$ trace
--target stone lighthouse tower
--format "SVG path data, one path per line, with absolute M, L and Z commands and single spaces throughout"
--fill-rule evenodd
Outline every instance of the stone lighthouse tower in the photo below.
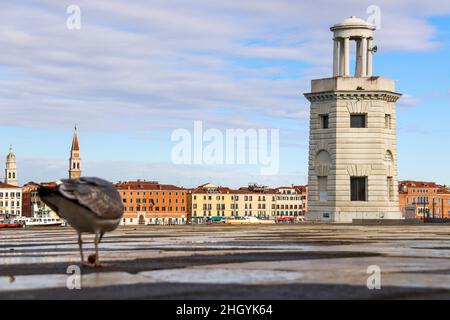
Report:
M 69 163 L 69 179 L 75 179 L 80 178 L 82 173 L 81 169 L 81 164 L 80 149 L 78 140 L 77 127 L 75 127 L 75 129 L 72 143 L 70 156 Z
M 397 179 L 396 102 L 401 95 L 395 91 L 395 81 L 372 75 L 372 54 L 377 51 L 373 44 L 374 26 L 359 18 L 351 17 L 330 28 L 334 35 L 333 66 L 333 77 L 322 79 L 312 80 L 310 93 L 306 93 L 305 97 L 311 102 L 310 117 L 309 162 L 309 198 L 307 218 L 313 220 L 340 222 L 351 222 L 355 219 L 401 219 L 402 215 L 399 209 Z M 350 75 L 350 41 L 356 41 L 354 75 Z

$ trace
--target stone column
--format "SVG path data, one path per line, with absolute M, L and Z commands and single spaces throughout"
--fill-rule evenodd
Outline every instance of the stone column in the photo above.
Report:
M 344 46 L 344 40 L 342 39 L 339 40 L 340 50 L 339 55 L 340 59 L 339 66 L 339 74 L 340 76 L 344 76 L 345 71 L 344 67 L 345 67 Z
M 361 77 L 366 77 L 367 75 L 367 59 L 368 55 L 367 38 L 364 38 L 364 36 L 361 40 L 361 49 L 360 47 L 361 53 L 361 59 L 362 57 L 361 64 Z
M 339 66 L 339 62 L 338 58 L 339 52 L 339 41 L 338 39 L 334 39 L 333 56 L 333 76 L 335 77 L 339 75 L 339 69 L 338 71 Z
M 356 43 L 356 55 L 355 72 L 355 76 L 361 76 L 361 40 L 357 40 Z
M 371 77 L 373 73 L 372 68 L 373 68 L 372 63 L 372 50 L 373 42 L 372 38 L 368 38 L 367 41 L 367 76 L 370 77 Z
M 344 38 L 344 76 L 349 76 L 350 74 L 350 65 L 349 42 L 349 38 Z

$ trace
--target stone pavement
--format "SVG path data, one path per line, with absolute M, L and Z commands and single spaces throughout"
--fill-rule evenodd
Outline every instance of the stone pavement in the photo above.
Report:
M 123 299 L 358 299 L 450 298 L 450 225 L 359 226 L 353 225 L 302 224 L 298 225 L 262 225 L 240 226 L 213 225 L 183 226 L 151 226 L 125 227 L 106 235 L 101 245 L 101 259 L 110 266 L 100 269 L 82 267 L 81 290 L 69 290 L 66 285 L 68 265 L 78 265 L 79 259 L 75 232 L 70 228 L 0 230 L 0 299 L 96 299 L 100 298 Z M 378 266 L 381 271 L 381 290 L 369 290 L 366 285 L 369 275 L 367 270 L 369 266 Z M 92 236 L 84 236 L 87 252 L 93 251 Z

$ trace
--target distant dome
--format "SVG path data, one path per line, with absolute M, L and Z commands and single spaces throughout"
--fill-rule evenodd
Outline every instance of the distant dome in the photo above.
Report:
M 10 162 L 12 161 L 16 161 L 16 157 L 12 150 L 12 148 L 10 148 L 9 152 L 6 158 L 6 160 Z

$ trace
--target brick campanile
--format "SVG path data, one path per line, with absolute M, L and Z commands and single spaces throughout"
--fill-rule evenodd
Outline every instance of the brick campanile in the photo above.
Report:
M 81 161 L 79 144 L 78 140 L 77 127 L 75 127 L 75 129 L 72 144 L 70 157 L 69 162 L 69 179 L 75 179 L 80 178 L 82 173 L 81 168 Z

